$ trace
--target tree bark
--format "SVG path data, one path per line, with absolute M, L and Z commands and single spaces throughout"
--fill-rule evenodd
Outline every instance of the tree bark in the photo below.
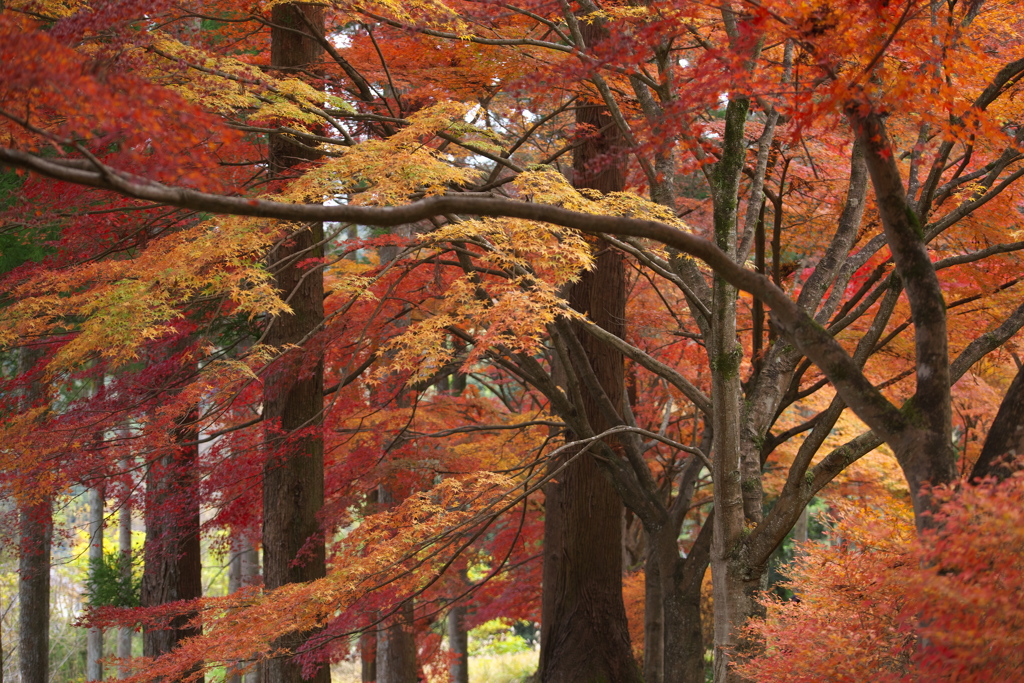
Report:
M 132 544 L 131 546 L 132 528 L 131 510 L 126 501 L 119 513 L 119 551 L 124 559 L 124 574 L 123 579 L 130 581 L 131 577 Z M 118 629 L 117 657 L 125 659 L 132 657 L 132 642 L 134 631 L 132 627 L 125 626 Z M 118 673 L 118 678 L 127 678 L 128 670 L 122 666 Z
M 44 493 L 41 499 L 23 502 L 19 511 L 19 575 L 18 592 L 19 606 L 18 643 L 20 676 L 23 683 L 49 683 L 50 570 L 53 527 L 52 498 Z M 22 410 L 28 410 L 43 397 L 39 379 L 33 379 L 26 387 L 20 405 Z M 21 358 L 22 374 L 26 375 L 32 371 L 41 354 L 24 349 Z M 0 670 L 3 662 L 2 652 L 0 648 Z
M 103 560 L 103 523 L 104 501 L 102 491 L 98 488 L 91 488 L 88 493 L 89 511 L 89 533 L 90 543 L 88 555 L 90 570 Z M 87 648 L 86 681 L 98 681 L 103 679 L 103 669 L 100 661 L 103 656 L 103 630 L 95 627 L 87 629 Z
M 202 594 L 200 533 L 200 505 L 197 474 L 198 454 L 198 436 L 195 426 L 199 411 L 191 411 L 181 418 L 174 432 L 174 440 L 178 445 L 152 462 L 146 472 L 146 492 L 144 566 L 140 603 L 145 607 L 153 607 L 177 601 L 200 598 Z M 201 630 L 185 626 L 194 614 L 186 613 L 176 617 L 164 628 L 146 628 L 143 633 L 143 654 L 148 657 L 157 657 L 174 649 L 183 639 L 201 634 Z
M 241 586 L 251 586 L 259 583 L 261 579 L 260 574 L 260 555 L 258 549 L 254 547 L 252 539 L 247 535 L 243 535 L 240 563 L 241 573 Z M 260 667 L 255 667 L 243 676 L 243 683 L 262 683 Z
M 326 576 L 325 546 L 317 516 L 323 504 L 324 491 L 322 419 L 323 401 L 323 357 L 295 348 L 276 361 L 264 379 L 264 409 L 269 455 L 264 471 L 263 516 L 264 585 L 269 591 L 287 584 L 311 581 Z M 322 256 L 323 223 L 309 223 L 278 246 L 269 257 L 280 295 L 288 300 L 292 310 L 271 321 L 266 343 L 279 348 L 300 344 L 323 323 L 323 279 L 320 270 L 311 272 L 300 263 Z M 318 72 L 322 49 L 320 42 L 303 34 L 324 32 L 324 6 L 302 3 L 274 5 L 271 18 L 271 68 L 283 72 Z M 299 145 L 284 135 L 270 136 L 270 174 L 278 177 L 294 165 L 320 157 L 320 152 Z M 263 683 L 298 683 L 304 680 L 300 664 L 289 658 L 273 658 L 263 663 Z M 299 633 L 279 639 L 276 646 L 293 652 L 309 639 L 309 633 Z M 310 680 L 319 683 L 329 683 L 329 667 L 321 666 Z
M 466 608 L 464 604 L 457 604 L 451 608 L 447 618 L 447 626 L 450 652 L 453 657 L 450 667 L 450 672 L 451 683 L 469 683 L 468 660 L 468 633 L 465 626 Z
M 949 360 L 946 309 L 942 288 L 929 254 L 920 218 L 909 204 L 882 115 L 872 112 L 863 116 L 860 101 L 849 104 L 847 113 L 862 144 L 887 242 L 910 306 L 915 339 L 916 388 L 913 398 L 901 410 L 905 422 L 886 439 L 892 447 L 910 488 L 918 529 L 934 524 L 931 514 L 937 506 L 929 493 L 930 487 L 951 482 L 957 478 L 956 457 L 952 442 L 951 374 Z
M 655 533 L 648 539 L 646 560 L 644 565 L 645 577 L 644 648 L 643 674 L 645 683 L 665 683 L 664 643 L 666 638 L 665 619 L 665 602 L 660 567 L 662 563 L 660 556 L 658 538 L 661 534 Z
M 760 521 L 760 497 L 747 495 L 746 487 L 760 487 L 760 472 L 743 466 L 740 429 L 744 403 L 739 371 L 742 359 L 742 349 L 737 338 L 736 319 L 737 289 L 716 273 L 713 280 L 711 335 L 707 348 L 712 375 L 712 389 L 714 448 L 712 463 L 715 508 L 711 562 L 714 592 L 715 630 L 714 670 L 716 683 L 730 683 L 742 681 L 729 664 L 732 659 L 745 653 L 745 645 L 740 629 L 748 617 L 757 613 L 756 593 L 762 583 L 763 571 L 747 565 L 742 542 L 748 521 L 755 524 Z M 737 219 L 739 182 L 746 155 L 744 132 L 749 100 L 736 98 L 728 102 L 721 160 L 716 164 L 712 179 L 715 239 L 717 245 L 733 262 L 737 257 Z
M 361 683 L 374 683 L 377 679 L 377 633 L 375 629 L 362 633 L 359 640 L 359 647 L 361 666 Z
M 686 558 L 680 555 L 678 544 L 678 528 L 667 527 L 653 538 L 648 562 L 657 565 L 661 585 L 660 590 L 664 619 L 662 639 L 662 674 L 664 683 L 705 683 L 704 649 L 701 607 L 701 592 L 703 579 L 709 563 L 709 551 L 713 521 L 709 518 Z
M 417 683 L 418 676 L 416 644 L 413 623 L 413 605 L 410 600 L 401 605 L 397 612 L 378 630 L 376 659 L 377 683 Z
M 593 455 L 585 454 L 575 459 L 546 489 L 540 678 L 543 683 L 629 683 L 642 680 L 640 670 L 633 658 L 622 596 L 622 501 Z M 625 189 L 623 165 L 616 155 L 621 153 L 621 138 L 603 105 L 586 105 L 577 108 L 577 127 L 586 137 L 574 153 L 573 182 L 577 188 L 590 188 L 606 193 Z M 569 292 L 570 305 L 588 315 L 597 325 L 621 337 L 625 332 L 625 275 L 622 254 L 595 243 L 598 252 L 594 270 L 585 273 Z M 606 395 L 619 402 L 624 393 L 622 353 L 581 330 L 575 330 L 586 356 L 572 361 L 590 364 Z M 595 433 L 610 427 L 595 396 L 584 395 L 582 411 Z M 601 37 L 599 23 L 580 22 L 584 40 L 588 45 Z M 556 468 L 565 461 L 561 459 L 551 465 Z
M 19 669 L 22 683 L 49 683 L 49 634 L 51 546 L 53 526 L 51 501 L 48 497 L 43 500 L 23 507 L 20 512 L 19 595 Z
M 259 574 L 258 555 L 246 533 L 233 529 L 229 556 L 228 579 L 228 593 L 234 593 L 246 586 L 252 585 Z M 227 683 L 242 683 L 244 677 L 237 672 L 237 668 L 230 668 L 226 677 Z M 244 676 L 246 683 L 254 683 L 253 679 L 258 676 L 258 667 Z M 247 662 L 242 662 L 238 666 L 243 668 Z
M 1001 482 L 1020 468 L 1017 459 L 1024 456 L 1024 368 L 1016 376 L 1003 399 L 987 436 L 981 453 L 971 472 L 970 479 L 973 480 L 992 476 Z

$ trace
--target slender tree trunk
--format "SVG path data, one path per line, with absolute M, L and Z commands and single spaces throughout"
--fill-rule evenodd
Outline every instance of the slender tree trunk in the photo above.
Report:
M 22 683 L 49 683 L 49 633 L 51 544 L 53 527 L 51 502 L 48 497 L 42 501 L 23 507 L 20 513 L 19 598 L 19 669 Z
M 593 455 L 586 454 L 577 458 L 546 488 L 540 679 L 543 683 L 629 683 L 641 680 L 641 673 L 632 654 L 622 595 L 622 501 Z M 588 135 L 574 155 L 574 186 L 606 192 L 621 191 L 624 187 L 623 167 L 614 156 L 621 153 L 620 137 L 604 106 L 592 105 L 577 108 L 577 127 Z M 569 292 L 570 303 L 600 326 L 622 337 L 625 332 L 625 275 L 622 254 L 597 245 L 596 269 L 585 273 Z M 590 364 L 607 396 L 618 402 L 624 394 L 623 359 L 619 352 L 582 331 L 577 334 L 587 357 L 573 360 Z M 599 409 L 596 397 L 585 395 L 583 410 L 595 433 L 611 426 Z M 580 22 L 588 46 L 600 37 L 599 24 Z
M 228 579 L 228 593 L 234 593 L 247 585 L 251 585 L 258 574 L 258 557 L 247 534 L 236 530 L 232 530 L 231 548 L 229 554 Z M 243 677 L 234 669 L 230 669 L 226 678 L 227 683 L 242 683 Z M 251 679 L 257 675 L 258 669 L 246 674 L 246 683 L 253 683 Z M 247 663 L 243 662 L 238 665 L 243 666 Z
M 678 552 L 677 532 L 671 540 L 663 539 L 660 554 L 662 568 L 665 621 L 665 683 L 704 683 L 705 677 L 702 595 L 703 580 L 709 565 L 713 530 L 713 519 L 709 517 L 685 559 Z
M 200 506 L 196 468 L 198 461 L 197 433 L 194 426 L 198 411 L 192 411 L 181 419 L 181 425 L 175 430 L 174 439 L 179 445 L 150 464 L 146 474 L 146 493 L 144 563 L 141 602 L 144 607 L 153 607 L 180 600 L 196 599 L 202 596 L 200 540 Z M 174 649 L 182 639 L 200 634 L 199 630 L 185 626 L 193 614 L 184 614 L 175 618 L 164 628 L 146 628 L 143 634 L 143 654 L 148 657 L 157 657 Z
M 240 562 L 242 586 L 257 585 L 260 581 L 260 563 L 259 550 L 255 548 L 251 537 L 247 534 L 242 536 L 242 546 Z M 256 667 L 244 675 L 243 683 L 261 683 L 262 679 L 260 667 Z
M 643 671 L 645 683 L 665 683 L 664 643 L 666 638 L 664 600 L 660 567 L 661 561 L 658 551 L 658 544 L 655 538 L 648 538 L 645 566 L 644 659 Z
M 375 629 L 363 633 L 360 637 L 359 642 L 359 648 L 361 664 L 361 679 L 362 683 L 374 683 L 377 679 L 377 633 Z
M 377 683 L 416 683 L 418 679 L 417 652 L 414 625 L 414 602 L 410 598 L 400 605 L 394 613 L 377 630 L 376 641 L 375 664 Z M 384 484 L 378 486 L 377 493 L 379 503 L 386 507 L 395 503 L 390 489 Z M 405 407 L 409 405 L 407 397 L 403 394 L 398 397 L 397 402 L 398 406 Z M 387 259 L 393 259 L 395 254 L 388 254 Z
M 277 361 L 264 380 L 264 419 L 268 427 L 269 458 L 264 471 L 263 520 L 264 584 L 267 589 L 319 579 L 326 575 L 325 547 L 317 516 L 324 502 L 323 440 L 320 428 L 323 405 L 323 359 L 296 348 Z M 323 321 L 323 280 L 321 271 L 309 272 L 302 262 L 322 256 L 323 224 L 311 223 L 289 237 L 271 255 L 270 261 L 281 297 L 287 297 L 293 313 L 282 314 L 272 321 L 266 343 L 279 348 L 302 343 Z M 319 42 L 301 34 L 324 31 L 324 6 L 301 3 L 277 4 L 272 9 L 271 67 L 280 72 L 318 72 L 322 49 Z M 270 171 L 278 177 L 294 165 L 319 157 L 319 152 L 296 144 L 286 136 L 276 135 L 270 139 Z M 267 660 L 262 669 L 264 683 L 298 683 L 304 680 L 300 664 L 286 657 Z M 293 651 L 310 637 L 299 633 L 281 639 L 276 645 Z M 323 666 L 311 677 L 315 683 L 327 683 L 330 679 L 329 667 Z
M 450 653 L 454 657 L 450 666 L 450 673 L 451 683 L 469 683 L 468 660 L 468 634 L 465 624 L 467 610 L 464 604 L 455 604 L 448 613 L 447 626 Z
M 102 491 L 98 488 L 91 488 L 88 493 L 89 515 L 89 533 L 90 543 L 88 555 L 91 572 L 103 559 L 103 539 L 104 499 Z M 98 628 L 89 628 L 87 632 L 87 658 L 86 681 L 98 681 L 103 679 L 102 665 L 100 661 L 103 656 L 103 630 Z
M 119 513 L 119 550 L 124 562 L 124 574 L 123 579 L 130 581 L 131 576 L 132 544 L 131 546 L 132 530 L 131 510 L 125 502 Z M 130 627 L 121 627 L 118 632 L 117 657 L 125 659 L 132 657 L 132 642 L 134 629 Z M 125 678 L 129 675 L 127 669 L 121 667 L 119 671 L 118 678 Z
M 241 587 L 241 558 L 240 541 L 237 535 L 233 533 L 228 559 L 228 594 L 236 593 Z M 227 674 L 225 678 L 226 683 L 241 683 L 242 677 L 237 673 L 237 669 L 233 666 L 228 668 Z
M 50 569 L 53 526 L 52 499 L 48 493 L 44 493 L 42 499 L 23 503 L 19 511 L 19 604 L 18 643 L 20 676 L 23 683 L 49 683 Z M 28 410 L 44 396 L 37 378 L 27 386 L 21 404 L 22 410 Z M 24 349 L 21 357 L 22 375 L 28 375 L 40 358 L 40 354 Z M 3 657 L 0 647 L 0 679 L 2 679 Z
M 744 403 L 739 371 L 743 355 L 737 336 L 736 321 L 737 291 L 719 276 L 714 276 L 711 337 L 708 341 L 708 353 L 712 374 L 713 431 L 714 435 L 713 469 L 715 510 L 711 562 L 713 578 L 715 621 L 715 683 L 734 683 L 742 680 L 730 666 L 731 659 L 747 652 L 741 630 L 748 617 L 758 611 L 756 596 L 764 575 L 763 568 L 749 567 L 744 551 L 743 540 L 748 519 L 753 523 L 759 521 L 760 511 L 745 507 L 744 477 L 740 429 Z M 749 102 L 742 98 L 730 99 L 727 106 L 722 155 L 714 170 L 712 184 L 716 245 L 733 259 L 737 258 L 737 230 L 739 181 L 746 155 L 744 131 Z M 747 479 L 759 487 L 759 472 L 747 472 Z

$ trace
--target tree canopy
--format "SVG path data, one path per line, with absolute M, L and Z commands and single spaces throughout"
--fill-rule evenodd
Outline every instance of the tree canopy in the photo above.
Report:
M 293 2 L 8 0 L 0 5 L 0 484 L 25 586 L 31 558 L 72 532 L 56 511 L 88 487 L 112 510 L 136 510 L 146 528 L 140 607 L 92 606 L 83 622 L 94 627 L 139 626 L 147 633 L 144 657 L 122 664 L 139 682 L 260 671 L 272 682 L 320 678 L 362 638 L 382 683 L 443 679 L 457 639 L 442 648 L 433 623 L 468 604 L 468 626 L 499 617 L 541 623 L 539 681 L 698 682 L 713 674 L 715 681 L 858 680 L 882 670 L 894 680 L 988 680 L 994 665 L 1010 679 L 1019 668 L 1014 587 L 1019 581 L 1020 424 L 1021 217 L 1024 212 L 1024 24 L 1015 0 L 889 0 L 677 2 Z M 200 538 L 234 558 L 245 547 L 263 551 L 263 580 L 223 595 L 202 594 Z M 822 544 L 793 545 L 812 509 L 822 509 Z

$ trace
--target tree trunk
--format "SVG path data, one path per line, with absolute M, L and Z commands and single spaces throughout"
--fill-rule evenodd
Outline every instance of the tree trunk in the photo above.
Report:
M 49 683 L 49 634 L 51 546 L 53 526 L 51 501 L 48 497 L 44 500 L 23 507 L 20 514 L 19 597 L 19 669 L 22 683 Z
M 48 493 L 44 493 L 41 500 L 23 502 L 19 512 L 19 606 L 18 643 L 20 676 L 23 683 L 49 683 L 49 642 L 51 549 L 53 528 L 52 501 Z M 19 407 L 27 412 L 43 395 L 39 381 L 35 379 L 27 385 Z M 21 362 L 23 375 L 30 373 L 42 354 L 23 348 Z M 3 656 L 0 648 L 0 679 L 2 675 Z
M 1016 459 L 1024 456 L 1024 368 L 1015 377 L 1001 403 L 997 414 L 991 426 L 980 455 L 971 472 L 970 480 L 991 476 L 1001 481 L 1020 469 Z
M 198 434 L 194 426 L 199 411 L 192 411 L 183 417 L 174 432 L 175 443 L 181 444 L 151 462 L 146 474 L 146 493 L 144 561 L 141 602 L 144 607 L 153 607 L 177 601 L 200 598 L 202 594 L 200 542 L 200 506 L 196 468 L 198 461 Z M 201 630 L 185 627 L 193 613 L 176 616 L 165 628 L 146 628 L 143 634 L 143 654 L 147 657 L 157 657 L 174 649 L 183 639 L 200 634 Z
M 243 535 L 240 565 L 241 569 L 241 586 L 250 586 L 260 583 L 260 562 L 259 551 L 254 546 L 251 538 L 247 535 Z M 262 679 L 260 667 L 256 667 L 244 675 L 243 683 L 261 683 Z
M 234 593 L 246 586 L 254 584 L 254 580 L 258 575 L 258 557 L 246 533 L 232 530 L 231 548 L 229 554 L 228 579 L 228 593 Z M 226 679 L 227 683 L 242 683 L 243 678 L 235 668 L 230 668 Z M 253 683 L 252 678 L 257 675 L 258 669 L 245 675 L 245 683 Z M 244 667 L 246 663 L 242 661 L 239 666 Z
M 399 609 L 378 632 L 376 657 L 377 683 L 417 683 L 418 677 L 415 636 L 413 625 L 413 603 L 407 600 Z
M 540 679 L 543 683 L 629 683 L 642 680 L 640 670 L 633 658 L 622 596 L 622 501 L 593 455 L 586 454 L 577 458 L 546 488 Z M 587 136 L 574 154 L 574 185 L 607 193 L 624 190 L 623 164 L 613 156 L 621 152 L 620 136 L 604 106 L 590 105 L 577 108 L 577 128 Z M 625 275 L 622 254 L 597 245 L 596 269 L 585 273 L 569 292 L 570 303 L 600 326 L 622 337 L 625 332 Z M 573 360 L 580 363 L 589 362 L 607 396 L 618 402 L 624 394 L 622 354 L 583 331 L 576 331 L 587 357 Z M 611 426 L 599 410 L 597 398 L 587 395 L 582 410 L 596 433 Z M 599 24 L 580 22 L 588 45 L 600 37 Z M 559 467 L 565 461 L 561 459 L 551 467 Z
M 323 356 L 312 356 L 294 348 L 278 360 L 264 378 L 264 417 L 270 454 L 264 470 L 263 521 L 264 585 L 269 591 L 287 584 L 312 581 L 326 576 L 325 547 L 317 516 L 324 502 L 323 440 L 320 428 L 323 405 Z M 289 237 L 271 253 L 270 262 L 281 297 L 288 298 L 292 311 L 272 320 L 266 343 L 279 348 L 302 343 L 323 321 L 323 280 L 321 271 L 310 272 L 301 262 L 322 256 L 323 225 L 314 222 Z M 324 31 L 324 6 L 290 2 L 272 7 L 271 67 L 280 72 L 317 72 L 322 50 L 320 43 L 301 34 Z M 285 136 L 273 135 L 270 141 L 270 171 L 275 177 L 299 163 L 320 157 L 319 152 L 296 144 Z M 266 660 L 262 670 L 264 683 L 298 683 L 304 680 L 300 665 L 288 657 Z M 298 633 L 278 640 L 276 646 L 294 651 L 306 641 L 310 634 Z M 328 683 L 330 676 L 329 667 L 323 665 L 311 679 L 317 683 Z
M 97 488 L 91 488 L 88 493 L 89 513 L 89 533 L 90 543 L 88 556 L 91 572 L 103 559 L 103 528 L 104 498 L 101 490 Z M 103 630 L 98 628 L 89 628 L 87 632 L 87 648 L 86 681 L 102 681 L 103 675 L 101 660 L 103 656 Z
M 451 683 L 469 683 L 468 660 L 468 633 L 465 626 L 466 608 L 464 604 L 457 604 L 451 608 L 447 619 L 449 650 L 453 658 L 450 667 L 450 673 Z
M 666 636 L 665 621 L 665 603 L 663 594 L 657 538 L 648 538 L 645 569 L 644 654 L 643 674 L 645 683 L 665 683 L 664 668 L 664 645 Z
M 123 579 L 130 581 L 131 577 L 132 544 L 131 546 L 132 528 L 131 510 L 126 502 L 122 507 L 119 513 L 119 551 L 124 559 L 124 574 Z M 126 626 L 118 629 L 117 657 L 125 659 L 132 657 L 132 642 L 134 629 Z M 127 669 L 121 667 L 118 674 L 118 678 L 125 678 L 129 675 Z
M 713 580 L 715 620 L 715 683 L 731 683 L 744 680 L 733 671 L 729 661 L 747 653 L 741 629 L 749 616 L 757 613 L 756 592 L 763 580 L 763 571 L 747 566 L 743 543 L 748 518 L 753 524 L 760 520 L 760 511 L 745 506 L 744 481 L 740 428 L 744 403 L 739 371 L 743 355 L 737 336 L 736 321 L 737 290 L 716 275 L 713 281 L 713 308 L 708 353 L 712 376 L 713 432 L 714 436 L 713 469 L 715 509 L 711 561 Z M 733 259 L 737 258 L 737 225 L 739 181 L 745 160 L 744 128 L 749 102 L 742 98 L 734 98 L 727 105 L 722 157 L 715 167 L 712 183 L 716 245 Z M 759 473 L 746 472 L 750 483 L 759 486 Z
M 361 683 L 374 683 L 377 679 L 377 634 L 376 630 L 370 630 L 361 634 L 359 641 L 359 647 L 361 666 Z
M 678 530 L 666 527 L 663 533 L 652 539 L 652 547 L 647 561 L 659 567 L 660 589 L 664 619 L 662 648 L 663 656 L 663 683 L 705 683 L 705 674 L 701 606 L 701 587 L 708 564 L 708 551 L 711 533 L 703 531 L 686 558 L 681 557 L 678 546 Z M 710 518 L 704 525 L 714 524 Z

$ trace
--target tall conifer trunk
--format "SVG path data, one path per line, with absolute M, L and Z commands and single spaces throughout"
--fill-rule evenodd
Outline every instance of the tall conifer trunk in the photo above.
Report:
M 51 503 L 48 497 L 42 501 L 25 507 L 20 511 L 19 598 L 19 669 L 22 683 L 48 683 L 50 584 L 51 543 L 53 527 Z
M 200 529 L 200 509 L 197 474 L 198 454 L 198 433 L 194 427 L 199 412 L 191 411 L 182 417 L 174 435 L 177 446 L 151 463 L 146 473 L 146 494 L 144 562 L 141 602 L 144 607 L 153 607 L 180 600 L 196 599 L 202 596 Z M 171 651 L 184 639 L 199 634 L 200 630 L 184 627 L 191 614 L 177 616 L 166 629 L 149 628 L 143 632 L 143 654 L 148 657 L 156 657 Z
M 451 608 L 447 618 L 447 629 L 450 653 L 456 658 L 450 665 L 449 673 L 452 683 L 469 683 L 468 666 L 468 634 L 465 623 L 468 608 L 463 604 L 457 604 Z
M 376 669 L 377 683 L 418 683 L 417 653 L 413 620 L 413 604 L 410 600 L 403 603 L 394 615 L 377 631 Z
M 586 454 L 574 460 L 546 489 L 542 614 L 541 677 L 542 683 L 630 683 L 642 679 L 632 654 L 622 595 L 622 535 L 623 503 L 593 455 Z M 590 104 L 577 108 L 577 127 L 587 138 L 574 154 L 574 186 L 608 193 L 624 190 L 624 170 L 616 155 L 621 154 L 620 137 L 603 105 Z M 582 276 L 569 292 L 570 303 L 602 327 L 622 337 L 625 332 L 625 275 L 622 254 L 597 243 L 596 267 Z M 624 365 L 621 353 L 582 331 L 575 332 L 587 356 L 576 361 L 589 363 L 608 397 L 619 402 L 624 394 Z M 585 395 L 582 409 L 595 433 L 611 427 L 600 411 L 596 397 Z M 581 22 L 584 41 L 589 45 L 600 37 L 600 24 Z
M 264 580 L 267 590 L 326 576 L 325 549 L 317 517 L 324 498 L 323 441 L 319 428 L 323 406 L 323 358 L 311 358 L 296 348 L 277 361 L 264 378 L 264 418 L 268 427 L 268 450 L 271 454 L 264 469 L 263 518 Z M 301 263 L 322 255 L 323 225 L 314 222 L 293 233 L 272 252 L 270 261 L 281 296 L 287 298 L 292 311 L 273 319 L 266 342 L 278 348 L 300 343 L 323 322 L 323 280 L 320 271 L 310 273 Z M 322 49 L 319 42 L 303 33 L 324 30 L 324 6 L 301 3 L 275 5 L 272 10 L 271 65 L 279 74 L 298 71 L 317 72 Z M 285 136 L 275 135 L 270 140 L 270 172 L 278 177 L 294 165 L 320 156 L 318 152 L 298 145 Z M 263 668 L 263 683 L 297 683 L 303 680 L 301 667 L 289 658 L 268 659 Z M 301 646 L 308 636 L 299 633 L 276 643 L 293 651 Z M 330 679 L 329 667 L 324 666 L 310 680 L 325 683 Z
M 104 497 L 101 488 L 90 488 L 88 492 L 89 520 L 89 536 L 90 542 L 88 556 L 90 567 L 90 572 L 94 572 L 97 565 L 103 558 L 103 519 Z M 101 661 L 103 657 L 103 630 L 92 626 L 87 632 L 86 675 L 86 681 L 98 681 L 103 679 L 103 669 Z
M 52 499 L 45 493 L 43 499 L 23 504 L 19 512 L 19 603 L 20 607 L 18 629 L 19 670 L 23 683 L 49 683 L 49 630 L 51 545 L 53 528 Z M 20 406 L 23 411 L 29 410 L 43 396 L 39 380 L 35 379 L 27 386 Z M 22 351 L 22 375 L 30 373 L 41 355 L 26 349 Z
M 119 551 L 124 562 L 123 571 L 123 577 L 126 581 L 130 581 L 132 570 L 131 566 L 132 556 L 132 512 L 126 500 L 119 513 Z M 117 656 L 123 659 L 130 658 L 132 654 L 132 644 L 134 629 L 128 625 L 118 629 Z M 128 669 L 121 667 L 118 673 L 118 678 L 128 678 Z M 126 469 L 131 468 L 131 461 L 125 461 Z

